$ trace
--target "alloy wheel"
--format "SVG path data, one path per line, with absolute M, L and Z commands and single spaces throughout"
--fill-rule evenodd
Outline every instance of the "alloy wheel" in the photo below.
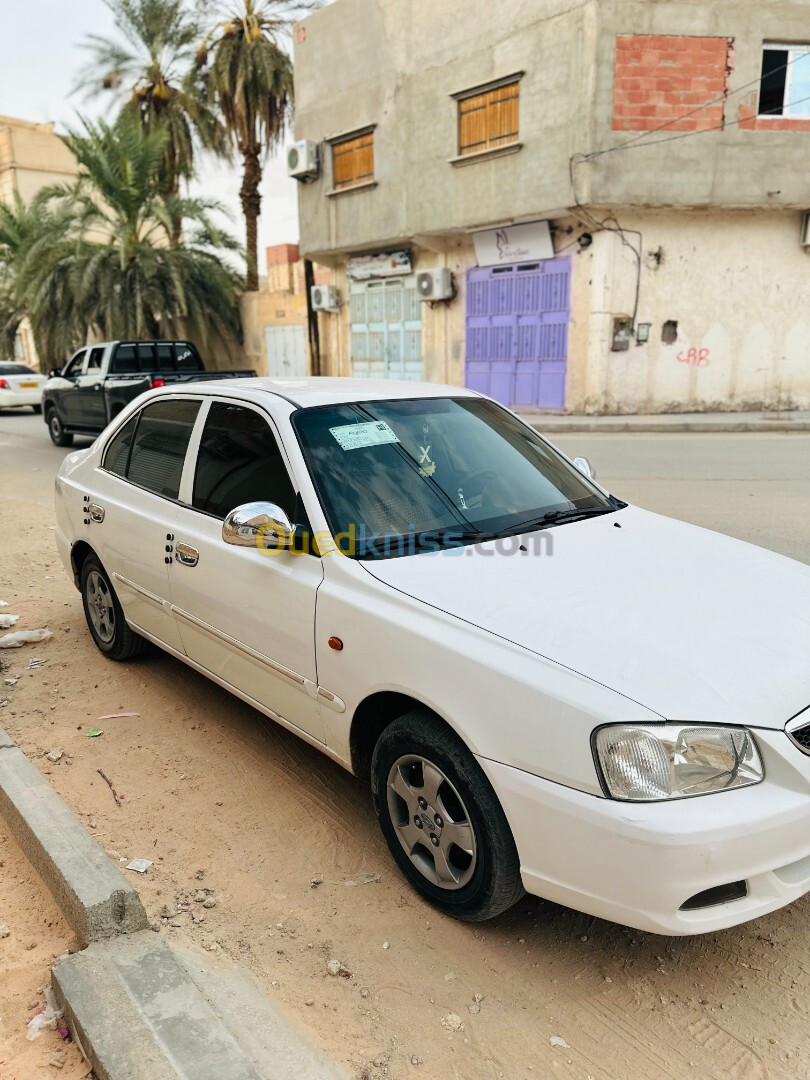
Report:
M 414 866 L 425 878 L 437 887 L 448 890 L 460 890 L 472 879 L 477 863 L 477 846 L 475 832 L 465 805 L 456 789 L 441 769 L 422 755 L 406 755 L 398 758 L 390 769 L 386 789 L 388 810 L 397 838 Z
M 86 594 L 87 608 L 93 628 L 100 640 L 106 644 L 112 643 L 115 633 L 115 615 L 111 590 L 106 580 L 98 571 L 92 570 L 87 578 L 86 587 Z

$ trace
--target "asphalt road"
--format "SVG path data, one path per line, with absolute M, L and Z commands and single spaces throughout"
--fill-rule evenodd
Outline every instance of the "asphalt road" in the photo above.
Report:
M 810 563 L 810 435 L 796 434 L 687 434 L 560 435 L 555 443 L 570 456 L 587 455 L 600 482 L 622 498 L 645 508 L 725 533 Z M 42 418 L 26 410 L 0 412 L 0 478 L 3 485 L 14 484 L 43 496 L 43 510 L 50 511 L 53 474 L 65 452 L 51 445 Z M 88 440 L 76 439 L 76 449 L 90 444 Z

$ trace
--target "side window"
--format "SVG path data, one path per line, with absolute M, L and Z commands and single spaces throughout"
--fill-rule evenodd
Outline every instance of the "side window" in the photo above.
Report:
M 143 408 L 131 450 L 127 478 L 132 482 L 158 495 L 173 499 L 178 498 L 185 456 L 194 423 L 201 403 L 189 400 L 164 400 Z
M 151 372 L 156 370 L 156 364 L 153 344 L 137 344 L 137 354 L 139 363 L 140 371 L 145 372 Z
M 66 377 L 74 377 L 80 374 L 83 367 L 84 361 L 86 354 L 86 350 L 82 350 L 74 356 L 69 363 L 63 374 Z
M 158 343 L 156 346 L 157 370 L 161 372 L 173 372 L 175 369 L 174 350 L 172 345 L 168 343 Z
M 116 348 L 110 369 L 111 373 L 116 374 L 128 374 L 137 373 L 139 370 L 134 344 L 122 344 Z
M 199 449 L 193 489 L 193 507 L 223 519 L 238 506 L 249 502 L 260 501 L 277 503 L 292 519 L 295 506 L 295 493 L 277 442 L 267 421 L 254 411 L 234 404 L 214 402 L 207 417 Z
M 90 353 L 87 369 L 87 373 L 100 370 L 104 353 L 104 348 L 93 348 Z
M 109 443 L 105 452 L 102 467 L 108 471 L 122 477 L 126 477 L 130 451 L 139 415 L 137 414 L 128 420 Z

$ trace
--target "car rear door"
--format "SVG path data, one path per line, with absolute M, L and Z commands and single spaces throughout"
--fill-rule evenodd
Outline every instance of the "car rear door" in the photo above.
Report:
M 229 545 L 222 538 L 223 518 L 238 506 L 257 501 L 277 503 L 294 522 L 298 498 L 284 449 L 267 413 L 252 404 L 212 398 L 205 413 L 199 417 L 184 483 L 183 502 L 174 521 L 175 550 L 171 573 L 171 596 L 187 656 L 232 688 L 313 739 L 324 742 L 324 729 L 318 702 L 314 636 L 316 593 L 324 575 L 320 556 Z
M 165 397 L 146 405 L 118 430 L 106 447 L 96 479 L 88 515 L 91 522 L 89 539 L 111 577 L 128 621 L 137 630 L 182 654 L 183 645 L 171 606 L 169 572 L 174 547 L 173 536 L 187 451 L 201 399 Z

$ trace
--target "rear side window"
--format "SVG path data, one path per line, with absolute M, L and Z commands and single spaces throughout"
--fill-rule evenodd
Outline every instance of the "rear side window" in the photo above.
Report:
M 130 453 L 127 479 L 156 494 L 171 499 L 178 499 L 185 456 L 194 423 L 200 407 L 200 401 L 180 400 L 165 400 L 149 405 L 142 410 Z
M 157 370 L 164 372 L 172 372 L 176 370 L 174 354 L 174 345 L 167 343 L 158 343 L 156 346 Z
M 136 346 L 133 344 L 125 344 L 117 347 L 112 362 L 110 369 L 111 373 L 116 374 L 128 374 L 137 373 L 139 369 L 136 353 Z
M 102 468 L 121 477 L 126 477 L 131 445 L 139 417 L 137 413 L 122 427 L 109 443 L 104 456 Z
M 201 371 L 203 366 L 198 356 L 193 348 L 186 344 L 179 343 L 174 346 L 175 350 L 176 362 L 177 370 L 181 372 L 186 371 Z
M 295 507 L 295 493 L 277 442 L 268 422 L 254 411 L 235 404 L 215 402 L 211 407 L 204 427 L 198 455 L 193 492 L 193 507 L 223 519 L 238 506 L 251 502 L 260 501 L 277 503 L 292 519 Z
M 137 345 L 137 353 L 139 364 L 140 372 L 151 372 L 156 370 L 156 366 L 154 345 L 141 343 Z

